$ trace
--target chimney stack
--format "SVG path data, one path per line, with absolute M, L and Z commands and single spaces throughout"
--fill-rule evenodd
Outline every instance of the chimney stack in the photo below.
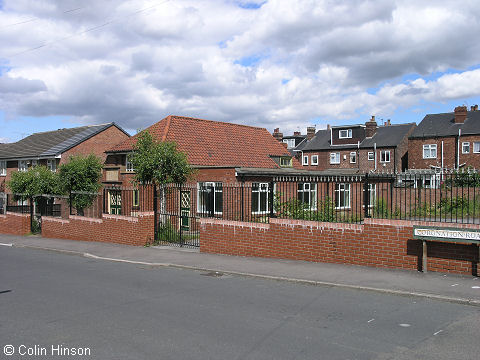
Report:
M 329 125 L 328 123 L 326 128 L 328 132 L 329 130 L 330 132 L 331 127 L 330 123 Z
M 478 111 L 478 105 L 474 105 L 472 106 L 471 107 L 471 111 Z
M 464 123 L 466 119 L 467 115 L 467 107 L 465 106 L 457 106 L 454 110 L 454 120 L 456 124 Z
M 283 138 L 283 132 L 282 134 L 279 130 L 279 128 L 275 128 L 273 134 L 272 134 L 274 138 L 281 142 L 282 142 Z
M 311 127 L 307 127 L 307 140 L 311 140 L 315 135 L 315 130 L 316 130 L 315 126 L 309 126 Z
M 377 124 L 375 120 L 375 116 L 372 115 L 371 119 L 365 123 L 366 128 L 365 129 L 365 133 L 367 138 L 371 138 L 376 132 L 377 128 Z

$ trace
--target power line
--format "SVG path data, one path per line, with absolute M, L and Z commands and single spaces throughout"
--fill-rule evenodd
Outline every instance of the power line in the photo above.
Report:
M 37 21 L 38 20 L 40 20 L 41 19 L 37 17 L 33 17 L 26 20 L 20 22 L 9 24 L 4 26 L 0 26 L 0 29 L 2 29 L 10 27 L 24 24 Z M 78 11 L 87 7 L 89 6 L 82 6 L 84 7 L 80 7 L 72 9 L 67 10 L 62 12 L 62 14 L 70 13 Z
M 71 38 L 91 32 L 107 26 L 119 20 L 134 16 L 151 9 L 159 6 L 170 1 L 171 0 L 165 0 L 157 4 L 145 8 L 141 8 L 125 16 L 114 18 L 101 24 L 87 29 L 64 37 L 56 40 L 50 41 L 40 45 L 13 54 L 7 57 L 10 58 L 14 57 L 30 52 L 35 51 L 44 47 L 46 47 L 57 43 L 62 42 Z

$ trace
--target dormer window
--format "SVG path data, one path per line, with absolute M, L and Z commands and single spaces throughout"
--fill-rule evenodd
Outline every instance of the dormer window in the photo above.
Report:
M 283 139 L 283 143 L 286 143 L 287 144 L 287 148 L 290 149 L 295 147 L 295 139 Z
M 283 167 L 292 167 L 292 158 L 290 157 L 281 157 L 280 160 L 280 166 Z
M 341 129 L 343 130 L 339 130 L 339 138 L 342 139 L 348 138 L 352 138 L 352 129 Z

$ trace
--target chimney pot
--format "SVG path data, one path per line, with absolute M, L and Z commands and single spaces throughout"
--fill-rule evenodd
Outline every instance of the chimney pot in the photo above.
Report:
M 330 130 L 331 129 L 331 125 L 329 124 L 327 124 L 327 128 L 325 129 Z
M 478 105 L 476 105 L 478 104 L 474 105 L 474 111 L 478 111 Z
M 295 131 L 294 134 L 294 136 L 299 136 L 300 135 L 300 131 Z
M 458 124 L 460 123 L 464 123 L 466 119 L 467 115 L 467 107 L 465 106 L 457 106 L 454 110 L 454 122 Z
M 375 117 L 376 116 L 372 115 L 370 120 L 371 122 L 375 122 Z

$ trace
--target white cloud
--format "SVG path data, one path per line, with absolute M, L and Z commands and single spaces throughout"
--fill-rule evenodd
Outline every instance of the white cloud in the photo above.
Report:
M 303 129 L 310 123 L 333 123 L 371 114 L 389 115 L 399 108 L 416 107 L 421 101 L 442 102 L 480 96 L 480 70 L 468 70 L 478 65 L 479 46 L 475 35 L 480 32 L 480 24 L 475 17 L 476 1 L 464 1 L 461 7 L 454 1 L 382 1 L 354 0 L 242 1 L 238 0 L 102 1 L 50 0 L 5 0 L 0 18 L 0 66 L 0 109 L 19 116 L 40 116 L 60 115 L 89 123 L 115 121 L 130 129 L 145 127 L 169 114 L 176 114 L 231 121 L 289 130 Z M 424 76 L 436 73 L 438 78 L 421 78 L 411 81 L 402 81 L 402 77 L 413 74 Z M 442 73 L 449 69 L 457 69 L 458 74 Z

